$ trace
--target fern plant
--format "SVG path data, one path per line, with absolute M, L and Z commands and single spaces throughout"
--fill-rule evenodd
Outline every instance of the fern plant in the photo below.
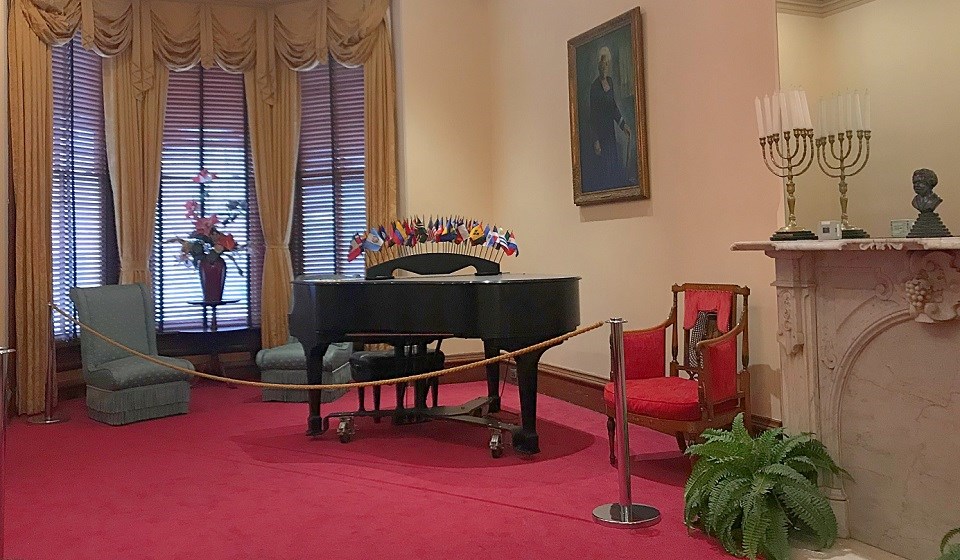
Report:
M 949 544 L 949 541 L 955 536 L 960 535 L 960 527 L 952 530 L 945 535 L 941 542 L 940 550 L 942 555 L 937 560 L 960 560 L 960 543 Z
M 735 418 L 731 430 L 708 430 L 703 433 L 703 442 L 690 446 L 686 452 L 699 458 L 685 487 L 685 521 L 688 526 L 696 526 L 718 539 L 729 553 L 754 559 L 761 555 L 768 560 L 783 560 L 789 557 L 789 538 L 813 539 L 820 548 L 832 545 L 837 536 L 837 522 L 833 510 L 818 488 L 818 474 L 821 469 L 838 475 L 845 472 L 830 457 L 824 445 L 810 434 L 789 436 L 781 429 L 768 430 L 754 439 L 746 430 L 741 413 Z

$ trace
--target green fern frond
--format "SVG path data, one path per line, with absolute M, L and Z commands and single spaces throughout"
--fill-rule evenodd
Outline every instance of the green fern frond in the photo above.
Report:
M 946 533 L 941 542 L 940 547 L 940 551 L 945 555 L 949 553 L 948 549 L 947 549 L 949 541 L 955 536 L 960 534 L 960 526 Z M 960 544 L 949 547 L 955 552 L 960 553 Z
M 818 492 L 816 484 L 812 482 L 804 475 L 788 465 L 776 463 L 763 467 L 760 472 L 780 478 L 787 479 L 802 486 L 809 486 L 811 491 Z
M 834 512 L 825 497 L 818 490 L 811 490 L 809 486 L 792 483 L 784 483 L 780 486 L 778 494 L 787 512 L 803 523 L 809 528 L 820 547 L 827 547 L 832 545 L 837 537 L 837 524 Z
M 772 517 L 770 510 L 774 508 L 765 492 L 751 492 L 751 498 L 744 508 L 743 521 L 743 539 L 742 554 L 752 560 L 756 559 L 761 544 L 764 540 Z M 754 490 L 768 486 L 772 488 L 773 484 L 771 480 L 769 484 L 754 484 Z
M 951 545 L 942 550 L 942 555 L 936 560 L 960 560 L 960 544 L 954 544 L 956 545 Z
M 741 411 L 734 419 L 732 425 L 731 432 L 736 440 L 746 442 L 752 441 L 752 439 L 745 427 L 743 415 Z
M 741 510 L 741 502 L 750 490 L 751 486 L 750 481 L 744 478 L 727 480 L 724 484 L 716 486 L 716 492 L 711 492 L 705 523 L 708 532 L 715 533 L 720 532 L 726 519 L 733 513 Z
M 760 548 L 760 552 L 766 560 L 788 560 L 790 553 L 788 534 L 789 521 L 787 516 L 780 507 L 772 507 L 770 511 L 770 523 L 768 526 L 767 532 Z

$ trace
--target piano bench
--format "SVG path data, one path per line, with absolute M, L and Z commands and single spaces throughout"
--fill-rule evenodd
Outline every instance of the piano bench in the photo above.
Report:
M 378 381 L 425 373 L 442 369 L 444 365 L 444 354 L 438 350 L 431 350 L 421 353 L 405 355 L 402 350 L 398 351 L 364 351 L 354 352 L 350 358 L 353 381 L 361 382 Z M 427 394 L 431 392 L 433 407 L 438 405 L 438 377 L 415 382 L 415 408 L 426 408 Z M 396 410 L 404 410 L 407 383 L 398 383 L 396 387 Z M 380 400 L 381 386 L 373 386 L 374 412 L 380 411 Z M 358 390 L 359 411 L 365 411 L 365 392 L 363 387 Z M 379 422 L 380 416 L 374 416 L 375 422 Z

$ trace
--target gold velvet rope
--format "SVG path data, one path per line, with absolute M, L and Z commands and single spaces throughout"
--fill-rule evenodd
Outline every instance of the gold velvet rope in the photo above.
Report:
M 334 384 L 316 384 L 312 385 L 268 383 L 224 377 L 196 371 L 165 363 L 153 356 L 144 354 L 112 339 L 74 318 L 52 302 L 50 306 L 63 317 L 104 341 L 146 361 L 196 377 L 240 385 L 273 389 L 296 390 L 330 390 L 347 389 L 403 383 L 438 377 L 507 360 L 525 354 L 557 345 L 568 339 L 601 327 L 605 323 L 601 321 L 539 343 L 494 357 L 471 363 L 421 374 L 375 381 Z

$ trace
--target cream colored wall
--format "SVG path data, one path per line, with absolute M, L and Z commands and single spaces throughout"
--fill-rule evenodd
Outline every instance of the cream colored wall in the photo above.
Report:
M 913 194 L 910 180 L 913 169 L 928 167 L 936 171 L 941 179 L 936 191 L 945 201 L 936 209 L 955 235 L 960 235 L 960 162 L 956 154 L 960 139 L 956 98 L 960 95 L 960 75 L 953 71 L 960 56 L 960 36 L 955 32 L 960 19 L 960 3 L 955 0 L 876 0 L 823 19 L 779 16 L 782 81 L 790 84 L 800 73 L 822 73 L 826 87 L 832 90 L 866 88 L 871 92 L 873 130 L 870 160 L 864 172 L 849 180 L 851 220 L 877 237 L 889 235 L 889 219 L 916 217 L 917 213 L 910 205 Z M 804 223 L 837 218 L 838 198 L 836 181 L 798 181 L 799 205 L 812 198 L 813 202 L 797 208 Z M 819 35 L 809 34 L 807 43 L 790 40 L 812 25 L 821 27 Z M 809 54 L 810 48 L 820 48 L 819 61 Z
M 777 76 L 775 7 L 773 1 L 739 0 L 705 1 L 647 0 L 643 2 L 651 200 L 579 208 L 573 204 L 568 95 L 567 40 L 636 6 L 635 0 L 578 1 L 574 0 L 493 0 L 494 32 L 486 44 L 494 58 L 493 154 L 496 218 L 516 230 L 523 252 L 509 265 L 512 270 L 580 274 L 583 324 L 622 314 L 632 328 L 661 322 L 670 308 L 670 286 L 676 282 L 731 282 L 751 286 L 751 355 L 754 375 L 756 413 L 779 417 L 779 361 L 772 261 L 761 254 L 733 254 L 728 249 L 734 241 L 767 238 L 776 227 L 781 188 L 761 163 L 752 102 L 757 94 L 775 89 Z M 609 375 L 607 332 L 595 331 L 546 352 L 543 361 L 602 377 Z

